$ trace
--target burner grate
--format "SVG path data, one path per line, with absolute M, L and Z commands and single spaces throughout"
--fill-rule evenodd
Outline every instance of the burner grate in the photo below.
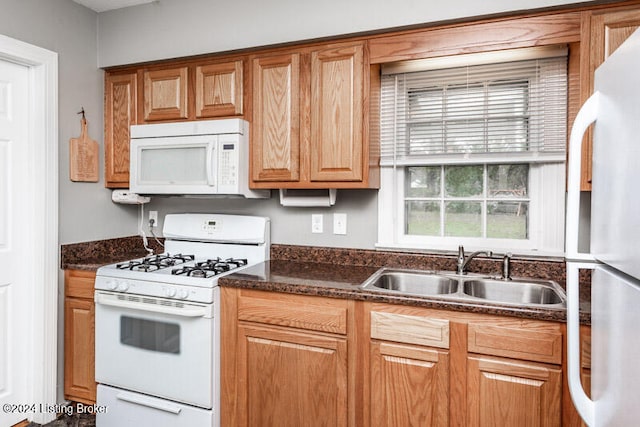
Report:
M 133 260 L 115 265 L 117 269 L 149 272 L 176 265 L 182 264 L 195 259 L 195 255 L 174 254 L 176 255 L 164 254 L 159 254 L 155 255 L 151 255 L 141 259 Z
M 245 265 L 247 265 L 247 259 L 241 259 L 231 258 L 223 259 L 219 257 L 214 259 L 209 259 L 205 261 L 196 262 L 194 266 L 185 266 L 178 268 L 172 270 L 171 274 L 176 275 L 184 275 L 192 277 L 203 278 L 213 277 L 213 276 L 227 272 Z

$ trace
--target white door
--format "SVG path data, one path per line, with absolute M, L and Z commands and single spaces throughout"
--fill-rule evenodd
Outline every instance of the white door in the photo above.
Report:
M 20 272 L 29 267 L 27 262 L 36 260 L 24 260 L 26 252 L 20 231 L 29 225 L 23 220 L 25 216 L 21 209 L 25 204 L 26 185 L 28 181 L 28 69 L 23 66 L 0 60 L 0 409 L 0 427 L 10 426 L 30 416 L 28 408 L 11 406 L 32 403 L 28 401 L 27 379 L 29 375 L 27 363 L 29 351 L 29 322 L 32 315 L 30 311 L 28 284 Z

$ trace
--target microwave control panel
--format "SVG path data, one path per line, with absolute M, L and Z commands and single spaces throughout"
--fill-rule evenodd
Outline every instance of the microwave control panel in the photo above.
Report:
M 226 190 L 234 191 L 238 185 L 238 177 L 239 169 L 238 159 L 239 161 L 237 142 L 230 142 L 220 141 L 218 148 L 219 149 L 218 178 L 218 191 L 224 192 Z

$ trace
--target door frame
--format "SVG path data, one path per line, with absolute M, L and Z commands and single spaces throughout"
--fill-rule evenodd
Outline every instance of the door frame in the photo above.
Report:
M 20 236 L 31 243 L 28 255 L 29 259 L 40 260 L 27 274 L 26 281 L 31 304 L 27 338 L 31 339 L 27 365 L 30 370 L 28 380 L 30 401 L 21 403 L 49 404 L 54 405 L 57 401 L 57 324 L 59 261 L 58 228 L 58 58 L 57 53 L 0 34 L 0 60 L 10 61 L 27 67 L 29 92 L 28 111 L 29 117 L 28 150 L 29 164 L 23 165 L 29 169 L 28 195 L 26 209 L 28 223 L 33 225 L 29 229 L 20 231 Z M 56 414 L 35 412 L 27 415 L 34 422 L 45 423 L 54 419 Z

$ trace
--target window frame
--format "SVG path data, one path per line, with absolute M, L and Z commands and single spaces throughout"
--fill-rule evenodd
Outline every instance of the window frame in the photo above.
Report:
M 496 52 L 464 55 L 394 64 L 382 67 L 383 74 L 390 77 L 385 80 L 383 75 L 381 99 L 381 139 L 380 188 L 378 198 L 378 248 L 401 250 L 453 251 L 461 244 L 470 249 L 488 249 L 498 252 L 509 252 L 527 255 L 562 256 L 564 249 L 567 114 L 571 98 L 569 90 L 570 65 L 566 46 L 548 46 L 541 48 L 515 49 L 501 53 L 496 61 Z M 405 168 L 415 166 L 518 164 L 529 164 L 528 198 L 529 204 L 528 239 L 519 239 L 410 235 L 405 233 Z M 467 85 L 483 85 L 484 109 L 489 101 L 487 89 L 493 82 L 523 79 L 528 82 L 527 106 L 545 115 L 527 114 L 528 136 L 534 125 L 536 138 L 533 146 L 528 138 L 526 144 L 533 150 L 491 150 L 454 153 L 444 151 L 433 154 L 410 153 L 409 129 L 414 121 L 409 115 L 412 92 L 456 84 L 463 78 Z M 553 102 L 559 98 L 550 98 L 551 106 L 563 105 L 564 115 L 557 114 L 561 110 L 547 109 L 546 94 L 566 94 L 559 104 Z M 554 59 L 565 58 L 567 68 L 563 78 Z M 514 66 L 503 73 L 501 63 L 514 62 Z M 532 59 L 538 68 L 532 68 L 530 73 L 525 70 Z M 428 71 L 429 75 L 405 75 L 418 71 Z M 467 75 L 462 69 L 480 64 L 483 68 L 467 69 Z M 482 116 L 485 121 L 490 116 L 483 108 Z M 491 147 L 489 140 L 484 140 L 485 147 Z M 444 114 L 442 118 L 445 126 L 447 118 Z M 448 68 L 455 69 L 448 75 Z M 447 105 L 443 96 L 442 106 Z M 545 124 L 543 128 L 537 128 L 541 123 Z M 545 92 L 538 92 L 544 87 Z
M 529 239 L 515 239 L 472 237 L 410 235 L 405 233 L 405 192 L 405 166 L 392 167 L 381 167 L 381 184 L 378 196 L 378 241 L 375 248 L 394 250 L 402 249 L 424 251 L 428 250 L 443 251 L 451 251 L 462 245 L 471 250 L 488 249 L 498 253 L 510 252 L 525 255 L 554 256 L 562 256 L 564 252 L 564 185 L 566 165 L 555 161 L 554 163 L 529 163 Z

